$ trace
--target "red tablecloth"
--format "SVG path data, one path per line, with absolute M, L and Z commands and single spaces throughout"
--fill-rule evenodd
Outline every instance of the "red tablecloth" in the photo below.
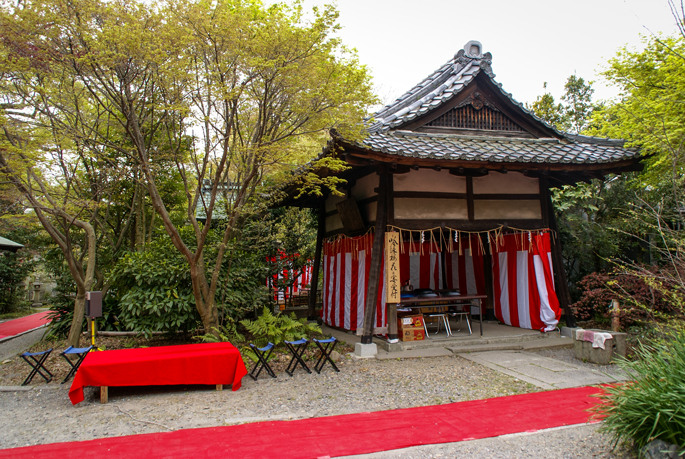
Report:
M 132 386 L 193 384 L 212 385 L 220 384 L 227 385 L 231 384 L 233 391 L 240 389 L 242 377 L 248 373 L 238 349 L 229 343 L 202 343 L 196 344 L 92 352 L 87 355 L 74 378 L 68 394 L 73 405 L 84 400 L 83 386 Z

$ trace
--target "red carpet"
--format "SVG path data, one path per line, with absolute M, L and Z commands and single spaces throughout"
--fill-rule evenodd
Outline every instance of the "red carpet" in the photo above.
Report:
M 231 426 L 183 430 L 165 433 L 146 434 L 78 442 L 60 443 L 4 450 L 0 450 L 0 458 L 51 458 L 59 457 L 100 458 L 143 457 L 147 459 L 166 458 L 274 458 L 285 459 L 331 457 L 369 453 L 421 445 L 454 442 L 584 423 L 588 421 L 590 415 L 586 410 L 598 402 L 592 395 L 601 392 L 599 387 L 583 387 L 434 406 L 289 421 L 264 422 Z
M 0 324 L 0 339 L 19 334 L 39 327 L 48 323 L 46 317 L 49 312 L 45 311 L 20 318 L 9 320 Z

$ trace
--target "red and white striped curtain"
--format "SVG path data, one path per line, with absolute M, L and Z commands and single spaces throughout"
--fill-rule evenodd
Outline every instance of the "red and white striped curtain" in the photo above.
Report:
M 267 286 L 274 289 L 274 301 L 283 300 L 289 298 L 291 293 L 296 294 L 311 283 L 313 267 L 311 260 L 307 260 L 307 263 L 300 269 L 287 268 L 288 260 L 292 260 L 299 258 L 300 254 L 289 255 L 280 250 L 277 257 L 268 257 L 267 261 L 274 263 L 286 261 L 285 266 L 281 271 L 267 279 Z M 282 285 L 288 285 L 288 288 L 283 288 Z
M 530 233 L 530 243 L 527 233 L 500 236 L 498 243 L 491 239 L 493 281 L 495 290 L 495 315 L 502 323 L 523 328 L 551 330 L 556 327 L 561 314 L 559 304 L 554 289 L 549 233 Z M 325 243 L 323 249 L 323 268 L 324 272 L 322 317 L 326 324 L 349 330 L 362 329 L 373 241 L 373 233 L 356 238 L 345 238 Z M 485 294 L 486 290 L 483 273 L 485 268 L 484 259 L 485 248 L 481 244 L 479 235 L 473 234 L 461 240 L 461 255 L 458 242 L 452 244 L 452 252 L 440 248 L 435 241 L 404 243 L 400 255 L 400 280 L 403 285 L 408 282 L 416 289 L 435 289 L 446 288 L 459 291 L 463 294 Z M 387 327 L 385 296 L 385 276 L 381 279 L 377 305 L 375 327 Z M 443 279 L 442 260 L 445 256 L 445 279 Z
M 371 259 L 371 251 L 374 234 L 368 234 L 357 238 L 347 238 L 325 243 L 323 247 L 323 302 L 322 319 L 326 324 L 348 330 L 355 330 L 363 327 L 364 315 Z M 377 301 L 375 327 L 387 327 L 387 322 L 385 296 L 385 274 L 380 281 L 380 287 Z M 380 272 L 385 273 L 383 260 Z
M 555 329 L 561 316 L 559 302 L 555 292 L 551 256 L 550 233 L 523 233 L 512 235 L 506 235 L 496 244 L 492 244 L 493 251 L 492 262 L 495 303 L 495 316 L 503 323 L 522 328 L 550 331 Z

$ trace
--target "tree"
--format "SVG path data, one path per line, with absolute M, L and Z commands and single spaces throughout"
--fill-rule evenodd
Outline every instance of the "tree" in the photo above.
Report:
M 564 87 L 565 92 L 561 100 L 566 103 L 563 111 L 565 120 L 565 130 L 574 134 L 578 134 L 585 130 L 596 106 L 592 101 L 592 95 L 594 92 L 591 82 L 586 83 L 584 79 L 575 75 L 570 75 Z
M 593 89 L 592 82 L 586 83 L 584 79 L 571 74 L 564 85 L 565 90 L 560 103 L 556 102 L 553 95 L 547 92 L 537 98 L 528 108 L 539 118 L 563 132 L 578 134 L 587 128 L 592 114 L 598 107 L 592 100 Z M 544 82 L 543 89 L 547 88 L 548 83 Z
M 4 22 L 14 30 L 10 49 L 46 80 L 61 78 L 74 83 L 59 86 L 60 93 L 43 91 L 42 87 L 33 88 L 42 98 L 35 99 L 79 127 L 63 134 L 75 142 L 87 140 L 92 155 L 100 156 L 99 150 L 113 151 L 137 165 L 141 174 L 135 178 L 143 187 L 170 240 L 188 263 L 196 307 L 207 331 L 218 328 L 216 294 L 222 263 L 243 208 L 256 192 L 265 175 L 290 163 L 304 143 L 300 139 L 313 139 L 320 146 L 328 129 L 337 128 L 353 139 L 362 134 L 360 124 L 367 106 L 375 102 L 366 68 L 358 64 L 355 54 L 329 35 L 337 29 L 337 12 L 331 7 L 313 11 L 308 21 L 298 3 L 293 8 L 278 4 L 265 9 L 258 1 L 222 0 L 173 0 L 153 6 L 142 2 L 76 0 L 67 4 L 57 1 L 23 2 L 6 12 Z M 160 181 L 169 163 L 173 164 L 181 179 L 186 206 L 185 221 L 175 221 L 162 195 Z M 208 232 L 217 213 L 227 223 L 216 251 L 207 252 Z M 188 223 L 193 229 L 193 241 L 183 240 L 179 228 Z M 65 96 L 80 103 L 62 104 L 57 96 Z M 202 223 L 195 217 L 199 205 L 206 217 Z
M 547 123 L 563 131 L 565 125 L 564 106 L 560 103 L 556 103 L 553 95 L 546 91 L 542 96 L 538 96 L 534 102 L 529 106 L 527 108 L 533 112 L 538 117 Z M 545 82 L 542 89 L 547 89 L 547 83 Z
M 685 35 L 665 38 L 653 37 L 644 39 L 645 49 L 641 51 L 620 50 L 617 56 L 609 62 L 609 67 L 603 75 L 620 90 L 619 100 L 605 107 L 594 115 L 592 134 L 627 139 L 630 146 L 640 148 L 645 156 L 646 172 L 641 178 L 641 188 L 661 188 L 665 185 L 669 185 L 672 198 L 671 206 L 676 207 L 682 200 L 682 189 L 685 160 Z

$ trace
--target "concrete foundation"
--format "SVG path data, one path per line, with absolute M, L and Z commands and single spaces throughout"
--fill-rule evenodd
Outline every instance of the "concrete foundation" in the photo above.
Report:
M 355 343 L 355 348 L 354 355 L 360 358 L 375 358 L 378 352 L 377 345 L 374 343 L 369 344 Z

